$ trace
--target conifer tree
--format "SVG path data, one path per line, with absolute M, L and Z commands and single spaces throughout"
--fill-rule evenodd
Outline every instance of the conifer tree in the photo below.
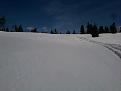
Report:
M 110 32 L 108 26 L 105 26 L 105 33 L 109 33 Z
M 73 34 L 76 34 L 75 30 L 73 30 Z
M 50 33 L 53 34 L 54 34 L 53 30 L 51 30 Z
M 23 32 L 23 29 L 21 25 L 19 25 L 18 30 L 18 32 Z
M 113 34 L 117 33 L 117 29 L 116 28 L 115 22 L 112 22 L 114 23 L 110 26 L 110 30 L 112 34 Z
M 66 34 L 70 34 L 70 33 L 69 29 L 66 33 Z
M 31 32 L 36 33 L 37 33 L 37 28 L 35 28 L 31 30 Z
M 105 33 L 105 31 L 103 27 L 104 26 L 99 26 L 99 33 Z
M 121 32 L 121 26 L 120 28 L 120 34 Z
M 58 34 L 58 32 L 56 28 L 55 29 L 54 34 Z
M 91 25 L 88 21 L 87 28 L 87 34 L 91 34 L 92 28 L 93 27 L 92 24 Z
M 9 32 L 9 30 L 10 29 L 6 28 L 6 32 Z
M 92 37 L 99 37 L 99 34 L 98 29 L 96 25 L 95 24 L 92 28 L 91 33 Z
M 19 32 L 19 30 L 17 25 L 15 25 L 15 32 Z
M 6 20 L 4 16 L 0 17 L 0 31 L 4 31 Z
M 81 25 L 80 33 L 83 34 L 85 33 L 84 26 L 85 25 Z

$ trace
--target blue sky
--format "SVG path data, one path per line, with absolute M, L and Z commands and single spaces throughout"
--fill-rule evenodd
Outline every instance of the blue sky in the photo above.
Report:
M 121 25 L 121 1 L 119 0 L 0 0 L 0 16 L 6 16 L 7 20 L 7 25 L 10 26 L 17 24 L 21 24 L 24 28 L 26 27 L 35 26 L 41 30 L 44 31 L 49 30 L 52 28 L 56 28 L 61 31 L 68 30 L 72 30 L 74 29 L 79 30 L 79 27 L 82 25 L 80 24 L 85 24 L 89 21 L 90 22 L 95 23 L 99 25 L 108 25 L 112 23 L 111 13 L 117 15 L 117 18 L 115 20 L 117 24 L 117 25 Z

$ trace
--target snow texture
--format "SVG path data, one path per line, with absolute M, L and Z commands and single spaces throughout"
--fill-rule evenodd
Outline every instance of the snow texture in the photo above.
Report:
M 0 32 L 0 91 L 121 91 L 121 34 L 104 34 L 99 36 L 101 37 L 97 38 L 92 38 L 91 35 L 78 35 L 80 34 L 65 35 L 63 34 L 59 35 L 54 34 L 54 35 L 49 34 L 33 33 L 12 33 Z

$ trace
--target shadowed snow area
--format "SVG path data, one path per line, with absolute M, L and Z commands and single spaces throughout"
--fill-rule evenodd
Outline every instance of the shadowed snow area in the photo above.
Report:
M 117 55 L 107 48 L 103 46 L 78 38 L 80 37 L 84 37 L 91 40 L 105 43 L 121 45 L 121 34 L 114 34 L 116 35 L 109 34 L 105 34 L 98 38 L 91 38 L 90 35 L 63 35 L 65 34 L 59 35 L 44 34 L 26 33 L 10 33 L 0 32 L 0 91 L 121 91 L 121 60 Z M 121 53 L 120 51 L 116 49 L 119 53 Z M 108 40 L 107 38 L 108 35 Z

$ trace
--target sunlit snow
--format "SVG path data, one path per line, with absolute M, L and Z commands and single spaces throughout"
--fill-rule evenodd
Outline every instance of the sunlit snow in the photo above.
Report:
M 120 56 L 121 52 L 121 34 L 103 34 L 98 38 L 92 38 L 91 35 L 81 35 L 77 34 L 73 35 L 63 35 L 65 34 L 59 35 L 44 34 L 38 33 L 10 33 L 0 32 L 0 91 L 121 91 L 121 60 Z M 100 43 L 106 44 L 110 44 L 106 47 L 100 44 Z M 120 54 L 118 56 L 115 52 L 115 51 Z

